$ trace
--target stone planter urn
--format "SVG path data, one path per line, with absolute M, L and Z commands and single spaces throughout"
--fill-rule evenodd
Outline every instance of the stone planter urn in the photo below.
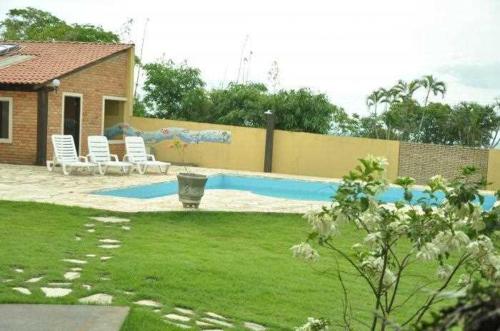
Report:
M 177 173 L 178 185 L 178 192 L 179 200 L 183 205 L 184 208 L 198 208 L 204 193 L 205 186 L 208 179 L 206 175 L 191 173 Z

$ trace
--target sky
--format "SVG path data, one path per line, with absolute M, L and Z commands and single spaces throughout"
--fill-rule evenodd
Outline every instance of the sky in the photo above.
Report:
M 409 80 L 430 74 L 447 83 L 448 91 L 444 101 L 454 104 L 463 101 L 490 103 L 500 96 L 500 28 L 500 0 L 363 0 L 289 0 L 285 1 L 269 0 L 166 0 L 162 1 L 140 0 L 0 0 L 0 19 L 4 18 L 9 9 L 29 6 L 48 11 L 70 23 L 91 23 L 115 32 L 120 32 L 124 23 L 130 18 L 134 20 L 130 34 L 123 37 L 135 43 L 138 54 L 146 25 L 143 54 L 143 62 L 150 62 L 165 58 L 180 62 L 186 60 L 189 65 L 199 68 L 208 87 L 221 87 L 236 79 L 268 83 L 268 73 L 275 60 L 279 66 L 279 88 L 308 88 L 328 95 L 330 100 L 350 113 L 366 114 L 365 96 L 379 87 L 391 87 L 400 79 Z M 240 65 L 245 57 L 250 60 Z

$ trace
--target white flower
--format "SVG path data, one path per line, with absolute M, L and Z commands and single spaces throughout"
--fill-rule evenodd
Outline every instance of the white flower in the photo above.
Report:
M 437 275 L 439 279 L 444 280 L 448 278 L 453 270 L 453 266 L 449 265 L 442 265 L 444 266 L 439 266 L 437 270 Z
M 470 241 L 469 237 L 462 231 L 456 231 L 453 233 L 449 231 L 442 231 L 437 234 L 433 240 L 434 245 L 436 245 L 440 250 L 443 253 L 459 249 L 468 245 Z
M 307 261 L 316 261 L 319 259 L 319 255 L 317 251 L 312 248 L 310 244 L 303 242 L 301 243 L 290 248 L 291 249 L 294 257 L 299 258 L 301 258 Z
M 383 279 L 383 284 L 386 288 L 390 288 L 396 281 L 396 277 L 392 271 L 387 268 L 386 268 Z
M 328 324 L 325 320 L 312 318 L 313 317 L 309 317 L 307 323 L 300 327 L 295 328 L 295 331 L 326 331 L 330 328 L 328 328 Z
M 308 221 L 312 227 L 314 232 L 316 232 L 322 237 L 326 238 L 332 236 L 336 230 L 336 226 L 332 219 L 328 214 L 309 213 L 304 216 Z
M 373 232 L 375 233 L 370 233 L 365 237 L 364 242 L 369 245 L 373 245 L 372 246 L 376 244 L 380 241 L 382 237 L 382 233 L 380 232 Z
M 351 248 L 356 251 L 359 251 L 363 249 L 363 245 L 359 243 L 355 243 L 357 244 L 354 244 Z
M 432 260 L 436 258 L 440 253 L 440 248 L 432 243 L 425 243 L 427 244 L 423 245 L 419 252 L 417 252 L 416 257 L 419 259 L 428 260 Z
M 398 210 L 397 209 L 396 206 L 392 203 L 387 203 L 385 204 L 381 204 L 380 207 L 384 209 L 385 209 L 390 212 L 394 212 Z
M 379 272 L 379 273 L 382 271 L 383 267 L 383 259 L 380 257 L 376 258 L 372 256 L 368 256 L 365 260 L 363 260 L 361 264 L 362 268 L 374 273 Z

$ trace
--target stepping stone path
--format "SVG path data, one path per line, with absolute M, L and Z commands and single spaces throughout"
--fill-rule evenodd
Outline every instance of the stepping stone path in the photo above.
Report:
M 75 239 L 77 241 L 81 241 L 81 237 L 76 236 Z
M 114 249 L 122 247 L 120 246 L 122 245 L 106 244 L 102 244 L 104 245 L 99 245 L 98 247 L 106 249 Z
M 94 254 L 86 254 L 86 257 L 92 258 L 97 256 Z
M 104 244 L 120 244 L 121 242 L 119 240 L 111 239 L 101 239 L 98 241 Z
M 191 318 L 186 316 L 180 315 L 173 313 L 169 313 L 171 314 L 164 315 L 164 317 L 170 320 L 177 321 L 185 322 L 189 322 L 191 319 Z
M 87 232 L 92 233 L 96 232 L 95 231 L 95 229 L 88 229 Z
M 75 272 L 71 271 L 72 272 L 67 272 L 64 274 L 64 278 L 68 280 L 73 280 L 79 278 L 80 278 L 80 274 L 79 272 Z
M 214 325 L 206 322 L 200 321 L 196 321 L 196 325 L 204 327 L 202 326 L 212 326 Z
M 50 298 L 63 297 L 71 293 L 72 291 L 71 289 L 63 288 L 52 288 L 42 287 L 41 289 L 45 296 Z
M 95 227 L 95 224 L 91 223 L 88 223 L 86 224 L 83 225 L 87 228 L 90 228 Z
M 244 322 L 244 327 L 250 330 L 255 331 L 264 331 L 268 329 L 262 325 L 256 323 L 250 322 Z
M 223 316 L 217 314 L 212 312 L 207 312 L 204 314 L 212 318 L 223 320 L 229 320 Z
M 77 272 L 81 272 L 83 269 L 79 267 L 74 267 L 69 269 L 72 271 Z
M 122 226 L 121 228 L 126 231 L 128 231 L 132 228 L 129 226 Z
M 151 300 L 141 300 L 134 302 L 134 304 L 143 306 L 159 308 L 160 307 L 162 307 L 162 304 L 158 302 Z
M 27 283 L 36 283 L 40 281 L 40 280 L 44 278 L 45 277 L 41 276 L 39 277 L 35 277 L 30 279 L 25 282 Z
M 191 326 L 183 324 L 170 322 L 171 321 L 167 321 L 168 323 L 176 326 L 183 329 L 191 329 Z
M 234 327 L 234 325 L 233 324 L 226 321 L 221 320 L 213 318 L 208 317 L 204 317 L 202 320 L 206 322 L 213 323 L 211 324 L 216 324 L 216 325 L 225 327 L 230 328 Z
M 109 256 L 102 256 L 104 257 L 100 257 L 101 262 L 102 261 L 106 261 L 111 259 L 113 257 Z
M 13 270 L 17 273 L 22 273 L 25 271 L 23 269 L 17 268 Z
M 186 315 L 194 315 L 194 311 L 193 310 L 179 307 L 176 307 L 173 309 L 180 313 Z
M 72 285 L 71 283 L 67 282 L 52 282 L 48 284 L 48 286 L 55 287 L 68 287 Z
M 113 217 L 91 217 L 91 219 L 99 222 L 106 223 L 127 223 L 131 221 L 129 219 Z
M 110 295 L 102 293 L 98 293 L 87 297 L 82 298 L 78 300 L 81 303 L 90 304 L 110 305 L 112 302 L 113 297 Z
M 75 259 L 63 259 L 62 261 L 74 264 L 78 264 L 80 265 L 87 264 L 87 261 Z
M 83 284 L 82 287 L 85 289 L 90 291 L 92 288 L 92 286 L 87 284 Z
M 31 291 L 29 289 L 21 287 L 13 287 L 12 289 L 22 294 L 27 295 L 31 295 Z

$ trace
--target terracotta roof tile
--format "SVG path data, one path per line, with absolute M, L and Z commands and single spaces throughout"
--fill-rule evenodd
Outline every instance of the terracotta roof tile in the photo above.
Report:
M 19 45 L 19 49 L 0 56 L 0 63 L 9 57 L 17 55 L 30 55 L 33 57 L 24 61 L 10 65 L 4 67 L 0 67 L 0 83 L 5 84 L 42 84 L 76 70 L 82 67 L 134 46 L 127 44 L 82 43 L 78 42 L 38 42 L 0 41 L 0 43 L 11 43 Z

